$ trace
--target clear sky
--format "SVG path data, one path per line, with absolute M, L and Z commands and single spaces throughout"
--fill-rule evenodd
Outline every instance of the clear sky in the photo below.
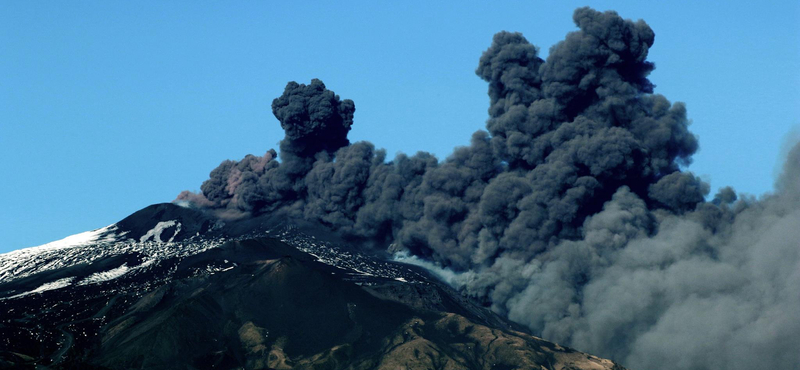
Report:
M 357 110 L 350 141 L 368 140 L 391 153 L 427 150 L 444 159 L 454 146 L 467 144 L 471 133 L 484 127 L 488 106 L 487 85 L 473 74 L 481 54 L 490 44 L 493 33 L 504 30 L 521 32 L 546 55 L 549 48 L 575 28 L 570 16 L 575 8 L 587 4 L 599 10 L 616 10 L 625 18 L 644 19 L 657 34 L 649 59 L 658 66 L 650 78 L 669 100 L 687 102 L 692 131 L 699 136 L 701 148 L 689 169 L 711 183 L 712 191 L 729 184 L 739 191 L 757 195 L 771 191 L 783 143 L 800 133 L 790 134 L 800 123 L 800 1 L 785 0 L 756 5 L 750 1 L 713 2 L 709 1 L 562 1 L 420 2 L 187 2 L 0 2 L 0 253 L 44 243 L 76 233 L 106 226 L 149 204 L 172 201 L 181 190 L 197 190 L 210 171 L 224 159 L 239 159 L 248 153 L 263 154 L 284 136 L 269 106 L 291 79 L 305 84 L 317 77 L 342 97 L 355 100 Z

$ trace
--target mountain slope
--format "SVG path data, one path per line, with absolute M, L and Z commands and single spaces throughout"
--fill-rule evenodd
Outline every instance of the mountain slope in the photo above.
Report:
M 14 252 L 0 256 L 0 296 L 0 368 L 163 369 L 532 369 L 621 369 L 619 365 L 541 340 L 465 298 L 416 267 L 387 262 L 315 238 L 292 229 L 268 230 L 263 223 L 250 221 L 248 225 L 219 222 L 199 212 L 167 204 L 150 206 L 73 244 Z

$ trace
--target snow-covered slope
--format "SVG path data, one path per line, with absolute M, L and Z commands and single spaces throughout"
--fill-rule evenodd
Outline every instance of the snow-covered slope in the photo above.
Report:
M 141 255 L 144 264 L 150 261 L 174 257 L 183 257 L 195 254 L 225 242 L 225 238 L 217 238 L 205 239 L 197 235 L 179 242 L 173 242 L 174 236 L 170 237 L 167 241 L 162 241 L 158 236 L 162 230 L 154 228 L 148 238 L 144 238 L 140 241 L 126 238 L 127 231 L 120 231 L 116 224 L 101 229 L 74 235 L 58 241 L 35 247 L 15 251 L 0 255 L 0 284 L 47 271 L 71 267 L 84 264 L 91 264 L 98 260 L 112 256 L 128 254 Z M 180 225 L 180 223 L 173 221 L 174 225 Z
M 58 258 L 54 258 L 62 253 L 64 249 L 87 246 L 106 243 L 112 243 L 117 240 L 116 225 L 111 225 L 106 227 L 73 235 L 68 237 L 39 246 L 14 251 L 3 254 L 0 254 L 0 283 L 12 280 L 12 279 L 26 276 L 36 272 L 52 268 L 57 268 L 59 264 Z
M 360 284 L 370 285 L 369 278 L 379 278 L 407 282 L 420 281 L 419 270 L 402 265 L 380 260 L 333 243 L 318 240 L 291 227 L 253 229 L 233 236 L 222 222 L 211 222 L 198 211 L 169 204 L 162 204 L 146 208 L 118 223 L 99 229 L 78 234 L 40 246 L 15 251 L 0 255 L 0 299 L 11 299 L 49 290 L 60 289 L 73 284 L 78 286 L 101 283 L 126 275 L 141 273 L 163 261 L 173 259 L 177 261 L 217 247 L 231 241 L 264 237 L 273 237 L 315 257 L 319 262 L 345 270 L 351 280 L 358 280 Z M 212 272 L 232 266 L 209 266 L 205 271 Z

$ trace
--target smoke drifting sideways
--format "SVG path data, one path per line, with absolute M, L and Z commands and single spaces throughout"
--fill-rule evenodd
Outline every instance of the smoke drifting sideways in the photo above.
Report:
M 398 260 L 428 267 L 456 287 L 549 340 L 619 361 L 632 369 L 796 368 L 800 361 L 800 149 L 792 150 L 774 194 L 738 199 L 732 188 L 724 188 L 708 203 L 709 185 L 680 168 L 688 166 L 699 144 L 690 130 L 685 107 L 657 94 L 647 77 L 655 65 L 646 59 L 656 35 L 645 22 L 625 20 L 616 13 L 580 8 L 572 16 L 579 29 L 551 48 L 546 61 L 520 33 L 499 32 L 481 57 L 476 73 L 489 84 L 490 105 L 486 131 L 475 131 L 468 146 L 460 147 L 442 162 L 427 152 L 386 160 L 386 153 L 367 142 L 349 143 L 347 137 L 356 110 L 352 100 L 342 100 L 317 79 L 306 85 L 289 82 L 282 96 L 273 101 L 272 109 L 287 134 L 280 144 L 280 161 L 272 149 L 261 157 L 249 155 L 240 161 L 226 161 L 212 171 L 200 194 L 183 192 L 176 201 L 187 201 L 225 217 L 245 217 L 264 214 L 319 223 L 356 243 L 395 252 Z

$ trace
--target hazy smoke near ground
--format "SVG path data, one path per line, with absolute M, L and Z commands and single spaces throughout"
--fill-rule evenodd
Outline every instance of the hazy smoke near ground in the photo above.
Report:
M 738 200 L 732 188 L 721 189 L 711 202 L 704 201 L 710 187 L 690 173 L 681 171 L 698 147 L 697 138 L 689 132 L 685 107 L 655 93 L 647 76 L 655 67 L 645 59 L 656 35 L 645 22 L 624 20 L 615 13 L 581 8 L 572 17 L 579 29 L 554 46 L 545 61 L 520 33 L 499 32 L 481 57 L 476 73 L 489 84 L 490 105 L 486 131 L 477 131 L 468 146 L 459 147 L 443 162 L 424 152 L 387 161 L 385 152 L 367 142 L 349 143 L 347 138 L 356 108 L 351 100 L 342 100 L 317 79 L 307 85 L 291 82 L 271 107 L 287 134 L 280 144 L 280 162 L 273 149 L 263 156 L 223 162 L 202 185 L 202 194 L 183 192 L 178 198 L 232 217 L 266 214 L 319 222 L 351 240 L 401 253 L 400 258 L 436 270 L 452 284 L 548 339 L 617 360 L 634 369 L 795 368 L 800 360 L 800 149 L 794 148 L 774 195 Z

